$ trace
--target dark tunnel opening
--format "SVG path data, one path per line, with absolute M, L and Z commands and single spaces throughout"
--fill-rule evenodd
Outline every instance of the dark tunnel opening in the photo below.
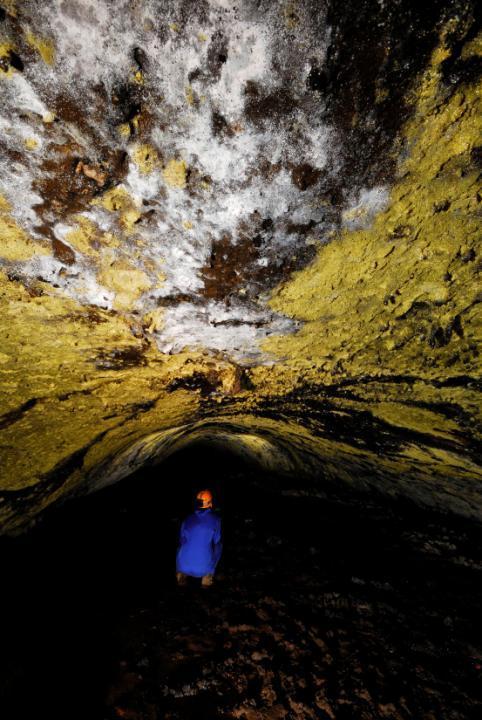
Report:
M 97 493 L 71 501 L 49 512 L 37 527 L 21 537 L 1 539 L 3 574 L 0 665 L 1 716 L 13 720 L 41 715 L 52 718 L 103 720 L 153 718 L 339 718 L 479 718 L 482 705 L 482 626 L 479 597 L 482 536 L 480 527 L 403 505 L 354 496 L 349 500 L 286 495 L 276 489 L 277 479 L 222 447 L 199 440 L 161 462 Z M 222 517 L 224 549 L 213 587 L 204 590 L 194 578 L 185 589 L 175 584 L 175 558 L 180 522 L 192 509 L 195 492 L 209 486 Z

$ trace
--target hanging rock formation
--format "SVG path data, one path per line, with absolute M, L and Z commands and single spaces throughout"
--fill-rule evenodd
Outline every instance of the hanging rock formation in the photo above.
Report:
M 478 415 L 480 408 L 480 188 L 482 123 L 480 5 L 470 0 L 375 2 L 296 1 L 150 0 L 144 2 L 0 0 L 0 290 L 2 299 L 0 360 L 1 430 L 0 518 L 3 532 L 17 532 L 55 501 L 104 486 L 200 438 L 223 444 L 259 463 L 264 474 L 274 473 L 286 491 L 318 494 L 339 489 L 374 492 L 481 519 L 482 501 Z

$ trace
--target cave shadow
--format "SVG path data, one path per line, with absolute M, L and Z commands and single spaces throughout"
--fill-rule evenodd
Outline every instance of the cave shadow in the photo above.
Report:
M 194 508 L 193 498 L 198 490 L 208 486 L 213 492 L 216 506 L 229 514 L 228 504 L 241 502 L 244 493 L 228 486 L 226 479 L 242 483 L 244 463 L 219 447 L 213 448 L 200 442 L 189 447 L 188 451 L 176 453 L 158 466 L 144 468 L 120 482 L 91 495 L 61 503 L 46 511 L 37 527 L 17 538 L 1 538 L 0 545 L 2 564 L 2 590 L 0 604 L 0 715 L 11 720 L 45 713 L 50 718 L 70 718 L 101 717 L 107 683 L 116 670 L 117 653 L 115 631 L 119 617 L 150 603 L 167 591 L 175 589 L 175 558 L 180 522 Z M 224 538 L 225 548 L 230 546 L 228 528 Z M 173 611 L 180 610 L 175 598 Z
M 175 555 L 180 522 L 193 508 L 193 497 L 200 488 L 210 487 L 222 516 L 224 549 L 212 598 L 218 598 L 235 586 L 255 592 L 290 590 L 300 582 L 299 593 L 315 567 L 327 589 L 343 594 L 358 577 L 366 584 L 372 577 L 380 585 L 400 577 L 412 585 L 413 604 L 417 604 L 417 588 L 426 582 L 427 561 L 402 540 L 409 526 L 414 532 L 427 526 L 429 515 L 403 503 L 393 506 L 353 495 L 351 503 L 323 498 L 286 496 L 280 491 L 286 480 L 269 475 L 222 447 L 198 441 L 154 467 L 146 467 L 122 481 L 89 496 L 72 500 L 49 511 L 34 530 L 16 539 L 3 538 L 0 544 L 3 586 L 1 603 L 0 696 L 1 717 L 11 720 L 41 715 L 51 718 L 103 720 L 107 688 L 118 672 L 119 660 L 126 651 L 122 628 L 128 618 L 154 607 L 161 597 L 164 612 L 193 623 L 198 612 L 200 623 L 205 609 L 198 603 L 204 592 L 195 581 L 184 592 L 175 587 Z M 452 582 L 463 592 L 472 593 L 471 578 L 451 566 Z M 241 601 L 230 613 L 230 621 L 243 623 L 251 616 Z M 439 584 L 447 569 L 443 557 L 430 559 Z M 191 717 L 205 717 L 199 704 Z M 206 717 L 214 718 L 213 709 L 206 709 Z

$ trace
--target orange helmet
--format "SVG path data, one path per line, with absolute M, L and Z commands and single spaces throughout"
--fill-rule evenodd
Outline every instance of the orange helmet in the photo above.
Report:
M 208 489 L 202 490 L 198 492 L 196 498 L 200 505 L 201 509 L 212 508 L 212 494 Z

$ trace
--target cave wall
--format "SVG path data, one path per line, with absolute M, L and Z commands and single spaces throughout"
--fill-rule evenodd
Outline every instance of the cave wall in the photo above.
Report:
M 0 518 L 3 532 L 16 532 L 57 500 L 104 486 L 200 437 L 223 442 L 290 480 L 293 491 L 314 493 L 339 486 L 380 493 L 480 519 L 482 515 L 480 455 L 480 299 L 481 35 L 476 2 L 389 3 L 247 2 L 42 3 L 0 1 L 0 292 L 2 298 L 0 364 L 1 417 Z

